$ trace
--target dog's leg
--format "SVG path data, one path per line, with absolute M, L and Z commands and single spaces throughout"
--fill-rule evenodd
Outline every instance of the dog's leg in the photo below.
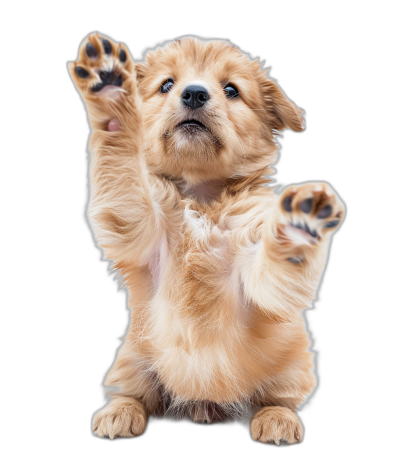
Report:
M 310 307 L 321 274 L 325 265 L 332 233 L 340 226 L 345 212 L 344 207 L 331 187 L 325 183 L 308 183 L 300 186 L 292 186 L 286 189 L 276 202 L 276 207 L 268 214 L 264 223 L 263 235 L 258 249 L 243 269 L 242 278 L 246 297 L 261 308 L 273 321 L 292 321 L 299 317 L 300 310 Z
M 262 408 L 253 416 L 250 429 L 253 439 L 265 443 L 273 443 L 280 445 L 281 441 L 291 444 L 301 442 L 303 435 L 303 428 L 301 423 L 295 412 L 294 412 L 288 408 L 280 406 L 267 406 Z
M 137 90 L 135 66 L 125 46 L 113 42 L 96 34 L 91 34 L 82 44 L 77 61 L 69 64 L 70 74 L 85 103 L 92 131 L 90 142 L 90 148 L 92 152 L 91 169 L 91 194 L 90 215 L 100 245 L 105 251 L 107 257 L 119 263 L 124 262 L 140 265 L 146 264 L 159 243 L 162 227 L 159 219 L 162 212 L 162 201 L 157 201 L 157 186 L 161 181 L 149 181 L 142 154 L 143 140 L 143 122 L 141 112 L 141 100 Z

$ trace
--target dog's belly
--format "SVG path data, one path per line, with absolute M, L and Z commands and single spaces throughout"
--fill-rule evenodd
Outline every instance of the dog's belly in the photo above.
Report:
M 150 368 L 154 371 L 150 378 L 151 388 L 157 390 L 158 404 L 154 412 L 156 416 L 182 420 L 186 420 L 210 424 L 223 422 L 244 421 L 248 418 L 251 402 L 251 398 L 254 394 L 255 390 L 246 379 L 241 383 L 241 374 L 233 371 L 225 371 L 219 366 L 219 370 L 208 361 L 201 367 L 192 364 L 183 358 L 183 353 L 176 350 L 176 361 L 172 360 L 173 354 L 170 350 L 168 360 L 166 351 Z M 196 354 L 199 361 L 202 354 Z
M 159 400 L 156 406 L 152 412 L 157 415 L 165 415 L 175 417 L 190 417 L 193 421 L 201 423 L 214 423 L 224 421 L 228 419 L 251 417 L 252 404 L 250 400 L 245 400 L 241 402 L 230 402 L 218 403 L 207 400 L 182 400 L 182 397 L 178 397 L 168 392 L 158 380 L 156 386 L 158 385 L 159 395 Z
M 256 312 L 240 311 L 235 300 L 231 303 L 224 299 L 214 299 L 214 306 L 197 318 L 191 309 L 186 311 L 170 306 L 160 298 L 152 316 L 153 320 L 150 334 L 153 354 L 151 370 L 155 372 L 167 392 L 183 401 L 207 401 L 217 403 L 241 403 L 249 399 L 262 385 L 273 379 L 275 372 L 281 368 L 276 363 L 284 354 L 282 347 L 282 334 L 277 331 L 276 325 L 269 325 L 263 322 L 243 322 L 247 315 L 252 313 L 257 316 Z
M 250 353 L 252 339 L 247 331 L 249 310 L 244 300 L 239 271 L 234 268 L 234 255 L 238 246 L 232 247 L 232 232 L 213 223 L 205 216 L 201 216 L 195 211 L 187 210 L 185 214 L 185 222 L 178 247 L 159 258 L 164 260 L 160 265 L 160 278 L 150 309 L 149 336 L 156 352 L 152 367 L 168 392 L 177 396 L 184 400 L 205 400 L 218 403 L 241 401 L 255 390 L 265 371 L 260 371 L 251 378 L 246 371 L 249 362 L 257 361 Z

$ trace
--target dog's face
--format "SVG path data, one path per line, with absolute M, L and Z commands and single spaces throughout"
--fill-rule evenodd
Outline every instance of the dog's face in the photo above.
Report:
M 143 99 L 143 112 L 145 124 L 146 152 L 147 163 L 156 171 L 175 178 L 182 178 L 193 184 L 203 181 L 250 174 L 273 163 L 276 149 L 272 130 L 281 130 L 288 126 L 297 131 L 303 130 L 300 110 L 288 100 L 275 83 L 269 80 L 257 61 L 253 62 L 236 48 L 223 41 L 202 42 L 191 37 L 174 42 L 164 49 L 149 53 L 144 64 L 137 64 L 139 89 Z

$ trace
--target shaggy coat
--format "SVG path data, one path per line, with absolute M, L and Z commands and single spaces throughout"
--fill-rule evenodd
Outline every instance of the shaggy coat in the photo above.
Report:
M 98 243 L 121 276 L 129 292 L 131 319 L 128 333 L 105 383 L 114 387 L 108 404 L 94 416 L 93 429 L 100 436 L 132 436 L 142 434 L 149 414 L 189 415 L 195 421 L 212 422 L 255 412 L 250 428 L 253 438 L 265 442 L 299 442 L 302 438 L 302 427 L 295 411 L 315 386 L 312 357 L 301 311 L 310 307 L 327 257 L 331 236 L 343 219 L 345 209 L 330 186 L 320 182 L 288 187 L 279 197 L 271 191 L 264 176 L 272 173 L 278 147 L 273 134 L 288 127 L 297 132 L 304 129 L 301 112 L 255 62 L 227 42 L 183 38 L 148 54 L 144 63 L 134 64 L 126 47 L 96 33 L 83 40 L 77 62 L 70 63 L 70 74 L 86 105 L 91 127 L 91 187 L 90 216 Z

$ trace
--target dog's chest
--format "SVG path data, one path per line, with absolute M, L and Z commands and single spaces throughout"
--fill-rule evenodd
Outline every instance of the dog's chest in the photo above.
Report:
M 241 292 L 239 274 L 234 267 L 235 252 L 233 234 L 222 217 L 222 223 L 218 223 L 206 214 L 202 214 L 198 211 L 186 208 L 176 245 L 172 248 L 168 247 L 168 253 L 160 256 L 160 272 L 156 295 L 157 303 L 163 304 L 162 309 L 167 309 L 174 312 L 170 318 L 171 323 L 179 318 L 181 322 L 190 321 L 192 326 L 201 327 L 200 319 L 210 322 L 218 321 L 220 314 L 229 307 L 231 311 L 236 310 Z
M 220 295 L 228 289 L 230 280 L 233 274 L 234 254 L 234 247 L 233 234 L 229 227 L 227 220 L 222 217 L 218 221 L 213 220 L 205 214 L 202 214 L 194 210 L 185 209 L 185 225 L 182 234 L 180 249 L 178 252 L 178 260 L 180 257 L 181 271 L 183 275 L 181 281 L 185 284 L 190 285 L 194 293 L 197 289 L 201 297 L 201 288 L 207 286 L 210 298 L 217 294 Z
M 159 282 L 157 286 L 157 295 L 165 304 L 173 305 L 180 317 L 190 317 L 196 322 L 198 318 L 205 318 L 209 321 L 225 316 L 227 308 L 230 312 L 230 319 L 234 319 L 236 314 L 242 312 L 245 303 L 243 299 L 243 288 L 241 278 L 241 268 L 243 264 L 243 259 L 249 259 L 255 255 L 259 241 L 257 231 L 253 228 L 258 224 L 257 217 L 253 217 L 250 223 L 248 218 L 239 223 L 231 218 L 227 210 L 213 211 L 197 210 L 188 204 L 183 212 L 182 223 L 177 231 L 176 242 L 174 246 L 164 244 L 160 251 L 159 263 L 160 267 Z
M 220 250 L 224 247 L 227 252 L 232 233 L 223 217 L 218 221 L 213 220 L 206 214 L 202 214 L 197 211 L 186 207 L 184 214 L 184 225 L 182 233 L 182 248 L 186 251 L 201 251 L 211 256 L 218 256 Z

